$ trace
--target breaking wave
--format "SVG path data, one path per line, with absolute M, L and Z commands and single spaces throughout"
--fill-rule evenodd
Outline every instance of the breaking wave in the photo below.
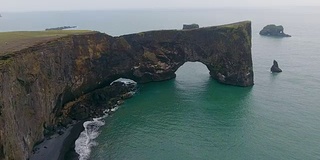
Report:
M 105 119 L 108 115 L 108 113 L 106 113 L 110 110 L 106 110 L 106 112 L 104 116 L 97 118 L 93 118 L 93 120 L 91 121 L 87 121 L 83 123 L 84 129 L 85 130 L 81 132 L 79 137 L 78 138 L 75 142 L 75 150 L 79 155 L 79 160 L 85 160 L 89 159 L 90 153 L 91 153 L 91 149 L 92 147 L 98 145 L 96 144 L 98 143 L 93 140 L 98 137 L 100 133 L 99 128 L 105 124 L 104 117 Z
M 105 110 L 103 116 L 98 118 L 93 118 L 93 120 L 91 121 L 87 121 L 83 123 L 84 131 L 81 132 L 79 137 L 78 138 L 75 142 L 75 150 L 79 155 L 79 160 L 85 160 L 89 159 L 91 151 L 91 148 L 98 145 L 98 143 L 94 140 L 99 136 L 100 132 L 99 130 L 101 126 L 105 125 L 105 121 L 104 120 L 108 115 L 109 112 L 115 112 L 118 108 L 118 106 L 114 107 L 115 108 Z M 120 81 L 127 85 L 128 84 L 132 84 L 132 83 L 136 84 L 136 82 L 129 79 L 128 79 L 121 78 L 116 80 L 110 84 L 111 86 L 114 82 L 118 82 Z M 131 92 L 129 93 L 133 94 L 136 92 Z

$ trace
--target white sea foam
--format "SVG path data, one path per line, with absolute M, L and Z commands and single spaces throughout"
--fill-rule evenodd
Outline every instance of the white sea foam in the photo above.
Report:
M 122 78 L 120 78 L 116 80 L 109 84 L 111 85 L 115 82 L 122 82 L 127 85 L 128 84 L 133 84 L 131 83 L 136 84 L 136 82 L 130 79 Z
M 99 130 L 100 127 L 104 125 L 105 125 L 104 118 L 108 117 L 107 110 L 106 111 L 104 116 L 97 118 L 93 118 L 93 120 L 91 121 L 87 121 L 83 123 L 84 129 L 84 131 L 83 131 L 75 142 L 75 150 L 79 155 L 79 160 L 88 160 L 91 152 L 91 148 L 94 146 L 98 145 L 97 142 L 94 141 L 94 139 L 98 137 L 100 133 Z
M 112 107 L 111 112 L 115 112 L 119 107 L 117 106 L 113 108 Z
M 104 116 L 97 118 L 93 118 L 93 120 L 91 121 L 87 121 L 83 123 L 84 129 L 85 130 L 81 132 L 79 137 L 78 138 L 75 142 L 75 150 L 79 155 L 79 160 L 88 160 L 91 152 L 91 148 L 98 145 L 98 143 L 94 141 L 99 135 L 100 133 L 99 128 L 104 125 L 105 125 L 105 121 L 104 120 L 108 115 L 109 111 L 114 112 L 120 107 L 117 106 L 115 107 L 111 109 L 106 109 L 104 112 Z M 132 80 L 128 79 L 120 78 L 111 83 L 110 85 L 111 85 L 115 82 L 122 82 L 127 85 L 130 84 L 136 84 L 136 82 Z M 136 92 L 131 91 L 130 94 L 134 94 Z

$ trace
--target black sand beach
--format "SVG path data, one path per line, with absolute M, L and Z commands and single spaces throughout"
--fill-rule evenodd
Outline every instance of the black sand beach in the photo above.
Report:
M 79 137 L 79 135 L 83 130 L 83 122 L 85 121 L 81 121 L 69 126 L 69 127 L 65 129 L 63 134 L 60 135 L 57 133 L 53 135 L 49 138 L 46 138 L 43 142 L 38 145 L 34 147 L 34 153 L 30 158 L 29 160 L 64 160 L 66 156 L 69 159 L 77 159 L 77 155 L 74 151 L 74 144 L 75 140 Z

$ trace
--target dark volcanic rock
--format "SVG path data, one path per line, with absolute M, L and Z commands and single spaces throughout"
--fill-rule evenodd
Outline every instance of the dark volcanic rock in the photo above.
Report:
M 289 35 L 284 33 L 284 29 L 283 26 L 279 25 L 280 26 L 277 26 L 273 24 L 269 25 L 268 25 L 263 28 L 260 32 L 259 34 L 265 36 L 283 37 L 292 37 Z
M 183 27 L 183 29 L 198 29 L 199 27 L 199 25 L 197 24 L 184 24 Z
M 270 70 L 272 71 L 270 72 L 281 72 L 283 71 L 279 68 L 278 63 L 275 59 L 273 62 L 273 64 Z
M 251 22 L 246 21 L 227 25 L 187 30 L 173 30 L 153 31 L 114 37 L 102 33 L 94 32 L 86 34 L 65 36 L 11 53 L 9 58 L 0 59 L 0 104 L 1 108 L 0 123 L 0 159 L 27 159 L 30 155 L 34 144 L 44 139 L 44 131 L 50 132 L 50 126 L 65 126 L 69 118 L 82 119 L 97 115 L 98 110 L 106 108 L 102 103 L 94 104 L 95 108 L 87 107 L 97 99 L 115 104 L 122 102 L 120 98 L 110 98 L 119 92 L 123 98 L 131 97 L 118 89 L 106 88 L 113 81 L 121 77 L 132 79 L 139 83 L 168 80 L 175 77 L 175 71 L 186 62 L 194 62 L 198 61 L 206 65 L 212 78 L 221 83 L 239 86 L 253 86 L 253 73 L 251 51 Z M 100 88 L 109 90 L 106 92 L 96 93 Z M 89 98 L 83 103 L 78 103 L 81 99 Z
M 68 112 L 70 117 L 75 120 L 85 120 L 89 118 L 90 117 L 100 117 L 104 115 L 103 111 L 106 109 L 111 109 L 123 102 L 120 102 L 126 99 L 131 98 L 136 90 L 136 84 L 127 84 L 120 82 L 116 82 L 111 85 L 94 91 L 82 96 L 76 101 L 70 103 L 68 107 L 63 107 L 65 108 L 62 112 L 66 109 L 71 109 L 71 111 L 66 111 Z M 63 116 L 61 120 L 65 119 L 63 118 Z

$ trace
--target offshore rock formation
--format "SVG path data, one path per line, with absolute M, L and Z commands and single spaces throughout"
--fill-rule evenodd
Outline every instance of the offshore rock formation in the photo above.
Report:
M 279 68 L 278 63 L 275 59 L 273 62 L 273 64 L 271 68 L 270 67 L 271 72 L 278 72 L 276 73 L 281 72 L 283 71 Z
M 282 25 L 277 26 L 273 24 L 271 24 L 266 26 L 260 31 L 260 33 L 258 34 L 265 36 L 281 37 L 292 37 L 289 35 L 284 33 L 284 29 Z
M 175 77 L 175 71 L 188 60 L 192 62 L 199 61 L 206 65 L 213 79 L 225 84 L 241 86 L 253 86 L 253 76 L 251 50 L 251 22 L 247 21 L 228 25 L 189 30 L 170 30 L 145 32 L 117 37 L 112 37 L 105 34 L 96 32 L 80 35 L 73 35 L 59 38 L 11 53 L 0 55 L 0 159 L 25 159 L 29 157 L 34 144 L 44 138 L 44 132 L 46 128 L 59 124 L 69 115 L 74 115 L 75 111 L 72 106 L 64 104 L 75 100 L 85 94 L 109 85 L 114 80 L 121 77 L 129 78 L 141 83 L 155 81 L 167 80 Z
M 183 29 L 198 29 L 199 27 L 199 25 L 197 24 L 184 24 L 183 27 Z

